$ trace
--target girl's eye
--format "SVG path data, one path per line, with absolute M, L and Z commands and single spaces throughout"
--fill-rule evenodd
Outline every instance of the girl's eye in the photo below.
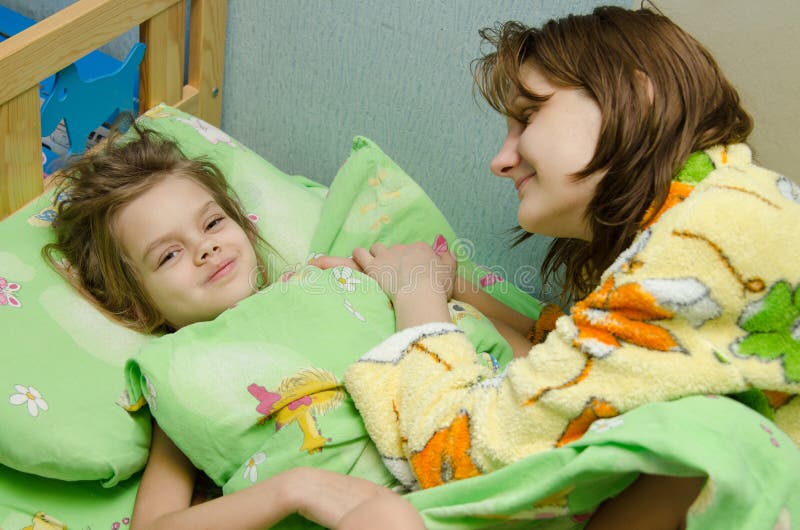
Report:
M 219 217 L 214 217 L 206 226 L 206 230 L 209 230 L 220 224 L 224 219 L 224 217 L 222 216 L 217 216 Z
M 168 252 L 164 255 L 162 257 L 158 264 L 158 268 L 165 264 L 169 261 L 173 259 L 178 254 L 178 250 L 173 250 Z

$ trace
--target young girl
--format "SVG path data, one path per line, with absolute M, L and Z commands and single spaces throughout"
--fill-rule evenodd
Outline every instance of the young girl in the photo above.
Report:
M 571 16 L 531 29 L 513 21 L 480 34 L 496 49 L 475 63 L 476 85 L 491 106 L 507 118 L 507 135 L 490 168 L 495 175 L 511 180 L 518 194 L 518 222 L 523 231 L 556 237 L 542 268 L 545 276 L 563 271 L 564 298 L 578 300 L 547 336 L 497 378 L 480 366 L 470 343 L 449 322 L 446 303 L 453 280 L 452 258 L 423 244 L 353 250 L 353 263 L 380 283 L 394 301 L 399 332 L 368 353 L 345 374 L 345 382 L 383 456 L 407 462 L 405 476 L 424 488 L 491 471 L 533 453 L 561 446 L 581 437 L 595 419 L 612 417 L 646 403 L 699 394 L 729 394 L 757 388 L 774 409 L 777 424 L 791 430 L 800 415 L 797 322 L 784 322 L 793 309 L 772 309 L 777 292 L 797 293 L 800 276 L 795 254 L 800 242 L 796 227 L 800 221 L 800 189 L 788 179 L 755 166 L 744 142 L 751 130 L 751 120 L 708 51 L 668 19 L 650 11 L 605 7 L 583 16 Z M 594 514 L 588 528 L 679 528 L 705 479 L 645 476 Z M 542 325 L 516 318 L 513 325 L 521 336 L 544 336 Z M 759 334 L 775 328 L 785 330 L 786 341 L 759 341 Z M 800 432 L 789 433 L 800 443 Z
M 221 172 L 210 162 L 185 158 L 175 143 L 133 123 L 134 139 L 122 141 L 114 135 L 98 150 L 90 152 L 65 171 L 57 194 L 66 197 L 58 208 L 54 242 L 43 249 L 44 255 L 63 275 L 106 314 L 133 329 L 148 333 L 170 332 L 196 322 L 211 320 L 231 306 L 258 290 L 263 265 L 254 247 L 259 237 L 253 224 L 248 220 Z M 266 528 L 295 512 L 330 528 L 371 528 L 375 513 L 391 513 L 386 528 L 422 528 L 421 520 L 411 506 L 398 495 L 369 481 L 318 469 L 297 468 L 268 479 L 236 493 L 190 507 L 197 470 L 160 428 L 154 423 L 150 456 L 141 481 L 132 518 L 132 528 Z

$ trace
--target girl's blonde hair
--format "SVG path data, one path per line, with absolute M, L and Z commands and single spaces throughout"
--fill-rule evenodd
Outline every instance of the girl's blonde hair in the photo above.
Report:
M 598 284 L 602 272 L 630 245 L 650 206 L 664 202 L 672 179 L 692 152 L 716 145 L 745 141 L 752 129 L 752 120 L 740 104 L 739 95 L 720 70 L 709 51 L 665 16 L 646 9 L 634 10 L 604 6 L 587 15 L 573 15 L 546 23 L 542 28 L 530 28 L 515 22 L 481 30 L 481 37 L 495 48 L 472 64 L 476 86 L 488 103 L 502 114 L 515 118 L 511 103 L 519 93 L 542 103 L 547 97 L 529 92 L 520 76 L 520 65 L 530 61 L 555 85 L 585 89 L 598 103 L 602 113 L 602 124 L 594 158 L 574 178 L 582 179 L 601 169 L 607 171 L 585 213 L 593 235 L 591 242 L 574 239 L 555 239 L 541 267 L 545 282 L 563 267 L 565 297 L 582 297 Z M 522 234 L 515 245 L 531 235 Z
M 114 231 L 114 219 L 119 210 L 170 175 L 180 176 L 191 179 L 206 189 L 229 217 L 241 227 L 255 248 L 261 239 L 255 227 L 246 215 L 220 169 L 208 160 L 187 158 L 175 142 L 134 122 L 130 133 L 124 137 L 116 131 L 101 145 L 80 157 L 59 173 L 55 195 L 61 199 L 56 208 L 57 214 L 53 225 L 54 241 L 42 249 L 43 258 L 59 273 L 108 316 L 134 330 L 147 333 L 162 333 L 171 330 L 148 295 Z M 263 262 L 256 251 L 260 271 L 265 271 Z

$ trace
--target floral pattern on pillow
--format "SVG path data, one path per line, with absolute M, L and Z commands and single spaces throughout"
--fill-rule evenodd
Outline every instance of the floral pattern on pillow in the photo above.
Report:
M 22 307 L 21 301 L 13 294 L 20 290 L 20 284 L 10 282 L 4 277 L 0 276 L 0 306 L 6 306 L 16 308 Z

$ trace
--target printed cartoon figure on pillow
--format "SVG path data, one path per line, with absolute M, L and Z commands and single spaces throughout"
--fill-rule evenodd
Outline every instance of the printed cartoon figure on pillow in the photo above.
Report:
M 32 525 L 23 528 L 20 530 L 66 530 L 67 526 L 63 523 L 43 512 L 37 512 L 32 519 Z
M 248 390 L 260 403 L 256 409 L 265 416 L 258 421 L 262 425 L 269 417 L 274 416 L 276 431 L 295 421 L 303 434 L 303 443 L 299 450 L 305 450 L 310 454 L 321 451 L 328 440 L 320 434 L 315 415 L 324 413 L 334 408 L 344 399 L 345 391 L 335 375 L 325 370 L 309 368 L 281 381 L 276 393 L 255 384 L 248 385 Z

